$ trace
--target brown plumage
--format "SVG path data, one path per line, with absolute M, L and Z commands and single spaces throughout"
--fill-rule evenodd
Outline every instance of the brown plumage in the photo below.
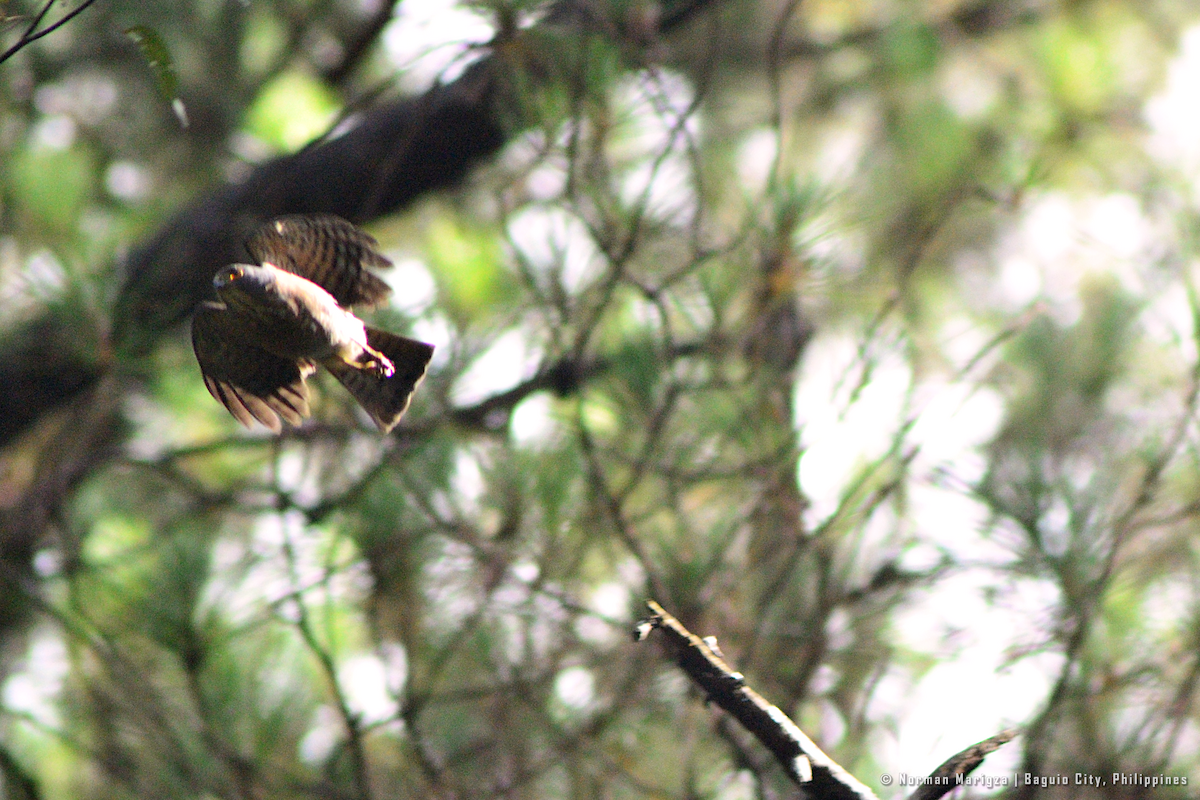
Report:
M 433 351 L 430 345 L 364 325 L 347 307 L 355 304 L 378 304 L 391 293 L 387 284 L 366 269 L 391 266 L 372 237 L 338 216 L 284 216 L 263 226 L 248 239 L 247 249 L 260 266 L 236 264 L 219 271 L 213 281 L 221 303 L 204 302 L 194 316 L 192 334 L 194 350 L 208 391 L 248 428 L 256 420 L 279 433 L 282 419 L 297 426 L 309 413 L 305 380 L 321 364 L 345 386 L 385 434 L 393 428 L 405 411 L 412 393 L 422 378 Z

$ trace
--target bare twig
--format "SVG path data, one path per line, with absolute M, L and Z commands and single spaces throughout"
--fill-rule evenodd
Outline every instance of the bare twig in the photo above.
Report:
M 35 16 L 18 41 L 0 55 L 0 64 L 7 60 L 24 47 L 60 28 L 96 1 L 97 0 L 85 0 L 77 7 L 64 15 L 61 19 L 41 30 L 37 29 L 56 0 L 48 0 L 39 13 Z
M 352 768 L 356 800 L 370 800 L 372 796 L 369 778 L 362 723 L 360 717 L 352 708 L 339 680 L 333 654 L 320 642 L 314 629 L 305 599 L 301 593 L 295 553 L 290 536 L 285 535 L 283 546 L 293 588 L 291 595 L 296 615 L 295 623 L 302 640 L 312 654 L 316 658 L 329 686 L 330 692 L 344 726 L 347 739 L 345 744 Z
M 345 52 L 336 64 L 324 71 L 323 78 L 335 85 L 342 85 L 361 63 L 386 26 L 393 18 L 399 0 L 388 0 L 380 4 L 375 12 L 359 30 L 353 33 L 345 44 Z

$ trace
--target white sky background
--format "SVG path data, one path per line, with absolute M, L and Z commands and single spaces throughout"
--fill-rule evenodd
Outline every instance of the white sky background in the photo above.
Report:
M 1031 636 L 1030 620 L 1039 620 L 1057 601 L 1050 586 L 1002 584 L 998 573 L 982 567 L 945 580 L 907 606 L 897 619 L 896 633 L 909 648 L 934 652 L 941 662 L 912 689 L 907 676 L 893 673 L 879 687 L 870 707 L 873 717 L 894 716 L 899 735 L 880 733 L 874 756 L 890 773 L 926 774 L 950 754 L 1034 714 L 1059 666 L 1055 656 L 1032 657 L 1001 671 L 1005 649 Z M 918 416 L 908 441 L 924 446 L 913 474 L 932 476 L 935 469 L 948 471 L 965 483 L 978 478 L 984 464 L 977 448 L 993 434 L 1000 419 L 1000 400 L 986 392 L 943 378 L 917 385 L 901 353 L 883 359 L 871 383 L 848 405 L 845 372 L 856 357 L 857 339 L 847 332 L 822 332 L 808 347 L 798 393 L 805 452 L 799 471 L 814 523 L 829 513 L 852 470 L 885 451 L 906 414 Z M 1015 311 L 1039 299 L 1065 324 L 1079 315 L 1078 282 L 1092 270 L 1116 275 L 1132 287 L 1140 286 L 1139 266 L 1155 232 L 1131 195 L 1075 197 L 1049 193 L 1027 199 L 1020 221 L 999 245 L 1000 275 L 990 291 L 997 306 Z M 485 19 L 446 0 L 401 3 L 398 17 L 383 35 L 392 62 L 407 70 L 409 89 L 452 78 L 471 56 L 464 42 L 484 43 L 493 34 Z M 1187 32 L 1162 92 L 1147 103 L 1148 152 L 1200 186 L 1200 27 Z M 929 477 L 912 488 L 912 513 L 926 539 L 981 564 L 1001 564 L 1007 553 L 978 536 L 984 513 L 978 504 Z M 52 704 L 66 672 L 65 654 L 50 631 L 33 636 L 26 669 L 14 673 L 2 686 L 6 705 L 52 725 L 56 720 Z M 393 709 L 404 671 L 402 654 L 365 652 L 349 657 L 341 667 L 354 707 L 370 719 L 382 719 Z M 586 281 L 586 263 L 596 250 L 581 229 L 556 211 L 532 210 L 516 221 L 513 240 L 534 252 L 550 230 L 557 249 L 576 251 L 570 282 Z M 481 397 L 509 386 L 529 369 L 531 352 L 515 331 L 475 364 L 458 388 L 463 398 Z M 860 125 L 870 121 L 861 108 L 847 108 L 843 125 L 824 143 L 826 181 L 853 163 L 867 140 Z M 947 101 L 966 117 L 986 111 L 990 77 L 962 62 L 948 66 Z M 1189 342 L 1190 324 L 1186 299 L 1167 292 L 1148 308 L 1166 340 Z M 759 131 L 747 139 L 742 154 L 741 175 L 750 186 L 763 178 L 777 145 L 771 132 Z M 411 313 L 430 312 L 435 285 L 419 260 L 397 259 L 406 284 L 422 287 L 400 299 Z M 552 429 L 550 402 L 535 397 L 517 411 L 514 436 L 531 444 Z M 584 704 L 591 693 L 591 674 L 579 667 L 559 677 L 559 697 L 567 706 Z M 331 722 L 319 717 L 305 746 L 305 757 L 318 758 L 333 743 L 319 733 Z M 999 775 L 1012 768 L 1013 747 L 990 756 L 980 772 Z M 926 566 L 937 556 L 933 549 L 908 554 L 910 568 Z M 418 336 L 445 334 L 432 315 L 417 326 Z M 623 589 L 617 582 L 606 588 L 620 596 L 603 611 L 616 614 L 624 605 Z M 998 588 L 1000 600 L 989 605 L 983 598 L 986 587 Z M 947 341 L 962 335 L 972 344 L 969 332 L 946 330 Z M 966 97 L 958 89 L 975 87 Z

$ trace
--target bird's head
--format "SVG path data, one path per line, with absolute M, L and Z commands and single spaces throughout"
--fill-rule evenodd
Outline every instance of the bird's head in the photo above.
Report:
M 275 276 L 267 268 L 242 264 L 235 264 L 226 267 L 217 272 L 213 279 L 213 284 L 220 298 L 230 306 L 239 307 L 247 307 L 260 306 L 275 294 Z

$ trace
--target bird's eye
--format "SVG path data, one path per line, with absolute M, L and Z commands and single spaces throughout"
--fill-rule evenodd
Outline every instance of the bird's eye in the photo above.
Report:
M 213 280 L 213 286 L 219 290 L 228 287 L 239 279 L 244 277 L 245 273 L 243 268 L 239 265 L 232 265 L 222 269 L 215 274 Z

